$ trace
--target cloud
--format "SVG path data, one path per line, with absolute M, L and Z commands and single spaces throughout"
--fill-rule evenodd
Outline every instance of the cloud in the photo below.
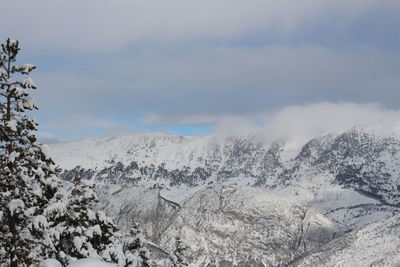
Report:
M 283 139 L 291 139 L 296 143 L 301 144 L 315 137 L 333 133 L 342 133 L 349 130 L 354 127 L 358 127 L 369 128 L 385 134 L 393 134 L 400 135 L 400 110 L 393 110 L 385 108 L 377 104 L 334 103 L 318 103 L 309 105 L 297 106 L 291 106 L 265 117 L 265 120 L 261 120 L 260 131 L 266 140 Z M 225 126 L 221 125 L 221 129 Z
M 46 46 L 55 46 L 88 51 L 108 51 L 117 50 L 133 42 L 164 41 L 183 41 L 205 39 L 234 39 L 256 34 L 284 40 L 299 33 L 310 34 L 324 29 L 335 35 L 345 37 L 347 33 L 373 15 L 386 19 L 398 16 L 400 3 L 396 0 L 365 0 L 361 3 L 356 0 L 338 0 L 334 1 L 318 0 L 293 1 L 289 0 L 274 1 L 270 0 L 226 0 L 214 1 L 210 0 L 198 1 L 172 0 L 168 1 L 158 0 L 122 0 L 116 1 L 98 0 L 76 1 L 46 0 L 38 1 L 8 1 L 2 4 L 2 10 L 7 10 L 0 18 L 2 37 L 13 32 L 16 38 L 22 39 L 30 45 L 41 47 Z M 374 34 L 374 28 L 370 27 L 370 34 Z M 379 20 L 374 20 L 372 26 L 377 24 Z
M 279 110 L 283 107 L 324 101 L 361 103 L 378 102 L 389 108 L 400 108 L 399 72 L 400 66 L 400 35 L 396 33 L 400 27 L 400 2 L 396 0 L 338 0 L 334 1 L 318 0 L 295 1 L 291 0 L 221 0 L 217 1 L 157 0 L 95 0 L 79 1 L 51 0 L 35 1 L 22 0 L 2 2 L 2 10 L 7 10 L 0 17 L 0 36 L 21 39 L 22 57 L 39 66 L 32 75 L 39 88 L 36 94 L 40 109 L 37 115 L 42 125 L 54 131 L 75 131 L 77 135 L 89 128 L 118 129 L 126 128 L 121 122 L 128 123 L 127 132 L 148 125 L 171 125 L 175 122 L 184 125 L 206 125 L 229 118 L 253 128 L 251 116 L 267 110 Z
M 117 117 L 125 119 L 152 113 L 168 115 L 178 113 L 192 114 L 243 113 L 289 105 L 294 103 L 301 104 L 309 102 L 330 101 L 380 102 L 388 106 L 398 107 L 400 95 L 399 84 L 400 55 L 396 52 L 365 49 L 345 49 L 338 51 L 311 45 L 300 47 L 296 46 L 224 47 L 202 46 L 186 47 L 165 51 L 162 47 L 154 48 L 149 53 L 127 54 L 124 59 L 97 59 L 92 62 L 86 62 L 88 69 L 95 69 L 96 77 L 80 73 L 72 74 L 43 73 L 38 70 L 38 75 L 33 72 L 33 78 L 39 87 L 37 98 L 40 107 L 45 114 L 69 113 L 72 104 L 74 112 L 93 117 Z
M 57 143 L 64 142 L 64 140 L 59 138 L 59 137 L 53 134 L 48 132 L 43 132 L 41 131 L 37 133 L 37 138 L 38 136 L 39 141 L 45 144 L 53 144 Z
M 346 49 L 339 51 L 311 45 L 298 47 L 297 46 L 239 47 L 226 48 L 205 46 L 185 47 L 181 54 L 169 54 L 161 49 L 153 51 L 154 55 L 127 55 L 125 59 L 116 62 L 109 58 L 100 64 L 96 61 L 87 64 L 96 69 L 97 77 L 78 74 L 43 73 L 38 69 L 38 74 L 33 73 L 33 77 L 39 88 L 36 93 L 40 109 L 38 113 L 41 122 L 53 121 L 51 128 L 79 132 L 96 124 L 108 129 L 114 127 L 124 127 L 119 121 L 129 123 L 134 128 L 143 128 L 141 124 L 148 125 L 202 125 L 213 124 L 219 116 L 219 121 L 228 117 L 247 120 L 246 114 L 253 114 L 266 110 L 272 110 L 295 104 L 299 105 L 324 101 L 337 102 L 345 101 L 357 103 L 376 102 L 393 109 L 400 108 L 399 102 L 400 96 L 399 84 L 400 54 L 390 51 L 379 51 L 367 49 Z M 118 125 L 103 125 L 105 119 L 109 123 Z M 79 117 L 88 118 L 82 121 Z M 47 123 L 40 126 L 47 127 Z
M 93 118 L 76 114 L 70 114 L 60 119 L 54 119 L 46 121 L 41 124 L 42 127 L 48 130 L 67 131 L 77 131 L 84 130 L 90 128 L 111 128 L 115 127 L 115 123 L 112 122 L 106 119 Z
M 162 126 L 169 125 L 202 125 L 213 124 L 216 122 L 223 120 L 226 116 L 220 114 L 216 115 L 206 114 L 181 115 L 170 115 L 151 113 L 144 116 L 141 121 L 142 123 L 150 125 L 164 125 Z
M 357 126 L 368 128 L 380 133 L 387 134 L 395 134 L 400 136 L 400 110 L 396 109 L 388 109 L 378 104 L 372 103 L 365 104 L 321 102 L 310 104 L 289 106 L 275 110 L 268 110 L 240 115 L 192 115 L 182 115 L 170 116 L 164 120 L 162 116 L 153 114 L 149 119 L 147 123 L 193 124 L 205 123 L 214 125 L 213 133 L 219 135 L 229 135 L 255 133 L 259 135 L 263 141 L 270 143 L 277 140 L 283 140 L 290 139 L 296 146 L 301 145 L 313 138 L 329 134 L 337 134 L 345 132 Z

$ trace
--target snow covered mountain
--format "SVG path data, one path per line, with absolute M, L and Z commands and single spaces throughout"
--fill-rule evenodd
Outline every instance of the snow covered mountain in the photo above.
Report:
M 174 250 L 174 237 L 179 235 L 183 242 L 191 247 L 186 256 L 194 262 L 204 266 L 219 264 L 219 266 L 243 266 L 251 264 L 255 266 L 274 266 L 285 265 L 297 257 L 315 249 L 331 240 L 341 231 L 342 227 L 313 210 L 307 209 L 282 197 L 277 196 L 264 189 L 244 187 L 226 186 L 210 186 L 194 194 L 189 200 L 185 202 L 182 208 L 172 219 L 170 224 L 161 235 L 160 245 L 168 250 Z
M 331 232 L 333 240 L 326 239 L 320 244 L 334 244 L 343 231 L 360 231 L 381 220 L 388 220 L 400 212 L 400 139 L 389 135 L 377 134 L 370 130 L 355 128 L 345 133 L 318 137 L 301 146 L 293 147 L 290 141 L 279 141 L 266 145 L 259 136 L 253 135 L 223 137 L 219 136 L 187 137 L 163 134 L 148 134 L 114 137 L 101 137 L 52 145 L 53 158 L 64 170 L 61 176 L 67 180 L 77 176 L 95 180 L 100 186 L 101 207 L 123 227 L 128 227 L 133 219 L 141 222 L 148 238 L 167 249 L 171 246 L 168 240 L 174 234 L 189 236 L 199 224 L 208 227 L 198 232 L 197 240 L 185 239 L 191 244 L 189 257 L 198 262 L 227 262 L 228 266 L 241 261 L 274 265 L 287 264 L 316 251 L 319 246 L 307 245 L 308 249 L 300 252 L 287 249 L 294 241 L 288 237 L 271 235 L 265 246 L 256 246 L 256 237 L 266 235 L 269 229 L 280 229 L 276 234 L 282 232 L 282 223 L 297 230 L 286 232 L 292 238 L 300 235 L 302 221 L 286 214 L 294 205 L 305 214 L 314 214 L 323 221 L 320 232 Z M 238 236 L 254 233 L 253 240 L 245 240 L 242 244 L 224 248 L 225 241 L 230 239 L 236 226 Z M 266 257 L 276 239 L 285 240 L 279 247 L 285 259 L 281 261 Z M 229 197 L 229 212 L 217 209 L 221 198 Z M 246 246 L 257 248 L 256 257 L 247 257 Z M 272 227 L 264 222 L 268 216 L 276 217 Z M 221 186 L 234 193 L 220 193 Z M 254 218 L 254 224 L 247 223 L 247 216 Z M 207 210 L 202 218 L 198 215 L 201 209 Z M 240 211 L 234 209 L 237 205 L 244 205 Z M 214 232 L 218 232 L 213 239 L 208 238 Z M 253 208 L 262 203 L 262 208 Z M 223 236 L 225 229 L 229 234 Z M 241 215 L 233 218 L 232 214 Z
M 348 267 L 355 266 L 400 266 L 400 254 L 398 253 L 400 248 L 400 228 L 399 224 L 400 216 L 395 216 L 389 219 L 379 221 L 370 224 L 362 228 L 342 236 L 324 245 L 316 253 L 312 253 L 291 264 L 291 266 L 344 266 Z

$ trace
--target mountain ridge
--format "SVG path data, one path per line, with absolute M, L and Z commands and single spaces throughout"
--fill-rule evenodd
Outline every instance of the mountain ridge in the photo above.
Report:
M 221 186 L 237 188 L 252 188 L 262 190 L 263 194 L 270 194 L 280 199 L 286 199 L 306 209 L 313 210 L 342 228 L 334 233 L 333 243 L 341 233 L 360 231 L 371 224 L 387 220 L 400 214 L 400 139 L 392 135 L 381 135 L 367 129 L 358 127 L 340 134 L 331 134 L 311 139 L 303 145 L 294 148 L 289 140 L 265 144 L 258 135 L 186 137 L 171 135 L 155 134 L 118 137 L 100 137 L 76 142 L 52 145 L 54 158 L 64 169 L 61 177 L 68 180 L 76 176 L 93 180 L 98 184 L 101 195 L 101 207 L 123 227 L 127 227 L 132 218 L 139 220 L 144 226 L 146 236 L 154 243 L 168 249 L 172 245 L 162 240 L 164 232 L 180 233 L 171 229 L 185 229 L 185 225 L 181 225 L 174 218 L 179 215 L 187 222 L 195 219 L 199 224 L 203 219 L 188 211 L 188 206 L 199 205 L 198 201 L 189 205 L 191 199 L 202 192 Z M 262 262 L 261 258 L 244 259 L 236 258 L 232 261 L 232 252 L 224 251 L 223 247 L 216 246 L 217 253 L 208 264 L 230 258 L 227 265 L 244 260 L 256 265 Z M 306 253 L 312 255 L 317 252 L 318 248 L 285 258 L 285 265 Z M 196 260 L 204 259 L 204 255 L 193 253 L 198 250 L 192 246 L 191 259 Z M 272 267 L 279 263 L 271 261 Z M 175 209 L 171 203 L 178 203 Z M 220 214 L 221 218 L 228 215 Z M 276 221 L 277 226 L 282 222 Z M 205 249 L 206 245 L 199 250 Z

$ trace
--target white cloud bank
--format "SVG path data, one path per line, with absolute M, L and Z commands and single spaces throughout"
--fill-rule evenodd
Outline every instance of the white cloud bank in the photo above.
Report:
M 335 103 L 324 102 L 312 104 L 290 106 L 274 111 L 266 111 L 244 115 L 185 115 L 164 117 L 159 115 L 153 114 L 147 118 L 146 123 L 171 124 L 214 124 L 215 126 L 213 133 L 227 135 L 236 134 L 257 133 L 267 142 L 271 142 L 282 139 L 290 139 L 296 144 L 301 145 L 315 137 L 333 133 L 342 133 L 358 126 L 368 128 L 382 134 L 394 134 L 400 136 L 400 110 L 388 109 L 378 104 Z
M 285 108 L 268 118 L 260 128 L 267 140 L 272 140 L 278 138 L 286 138 L 294 140 L 300 143 L 305 142 L 316 136 L 320 136 L 332 133 L 342 133 L 358 126 L 366 128 L 370 128 L 383 134 L 395 134 L 400 135 L 400 110 L 390 110 L 376 104 L 332 103 L 320 103 L 302 106 L 293 106 Z

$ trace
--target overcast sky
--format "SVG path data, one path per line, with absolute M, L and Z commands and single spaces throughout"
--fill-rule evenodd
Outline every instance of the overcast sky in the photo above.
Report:
M 382 114 L 397 114 L 400 107 L 400 0 L 394 0 L 213 0 L 192 1 L 188 0 L 87 0 L 83 1 L 63 0 L 14 0 L 1 3 L 0 35 L 4 41 L 7 37 L 20 40 L 22 47 L 19 63 L 32 63 L 39 67 L 31 74 L 39 88 L 35 95 L 41 109 L 36 113 L 43 136 L 68 139 L 105 134 L 147 131 L 170 131 L 185 135 L 206 134 L 221 129 L 238 128 L 238 121 L 243 121 L 243 126 L 261 122 L 280 124 L 270 117 L 278 118 L 288 110 L 299 109 L 305 112 L 293 112 L 291 120 L 298 121 L 315 109 L 325 117 L 337 113 L 336 119 L 338 127 L 342 125 L 341 118 L 351 116 L 351 124 L 360 124 L 371 121 L 363 116 L 352 116 L 356 112 L 379 114 L 373 118 L 380 121 Z

